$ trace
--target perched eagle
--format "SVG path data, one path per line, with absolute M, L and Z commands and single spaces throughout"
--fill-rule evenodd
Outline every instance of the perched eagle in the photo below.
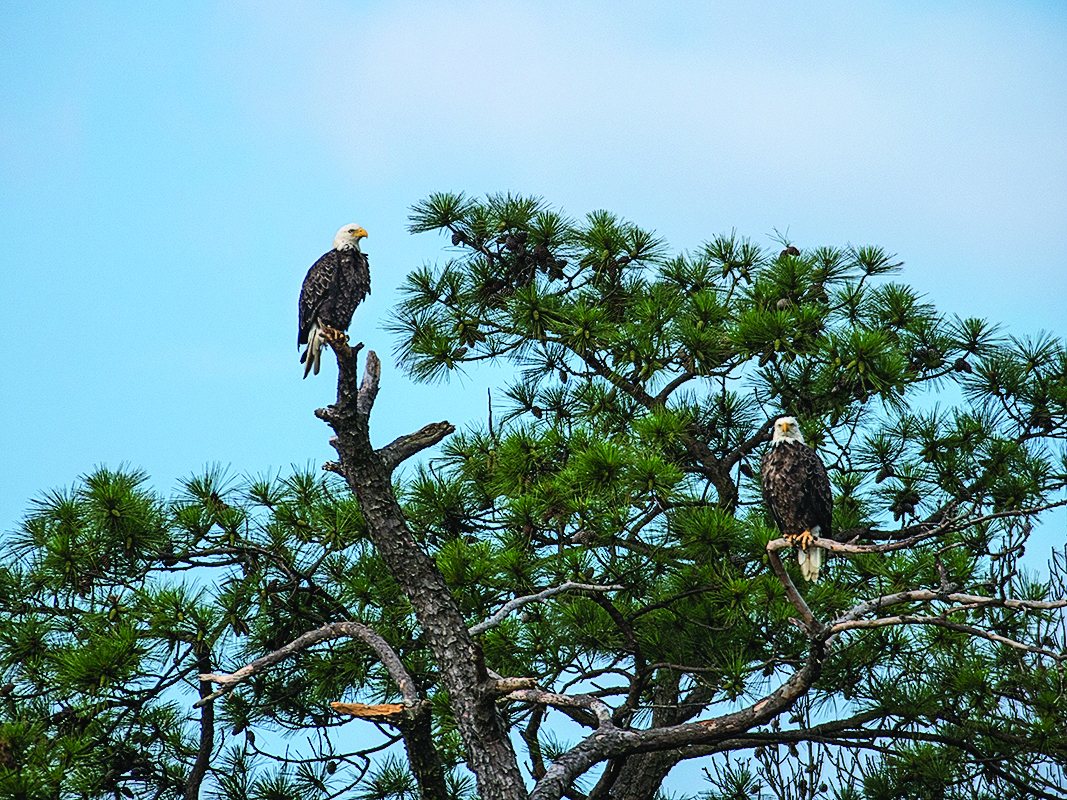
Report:
M 298 346 L 308 344 L 300 360 L 305 365 L 304 378 L 312 371 L 319 374 L 321 350 L 325 342 L 322 331 L 324 325 L 343 332 L 349 327 L 354 310 L 371 291 L 368 257 L 360 251 L 359 240 L 367 236 L 365 229 L 351 223 L 340 229 L 335 236 L 332 249 L 318 259 L 308 272 L 303 283 L 299 301 L 299 321 Z
M 798 562 L 805 580 L 817 582 L 824 551 L 814 542 L 821 535 L 831 536 L 832 495 L 826 467 L 812 448 L 805 444 L 796 419 L 792 417 L 780 417 L 775 421 L 771 444 L 762 460 L 761 479 L 764 502 L 785 539 L 797 550 Z

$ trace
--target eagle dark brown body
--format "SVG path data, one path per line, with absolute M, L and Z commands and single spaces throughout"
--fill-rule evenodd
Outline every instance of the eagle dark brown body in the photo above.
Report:
M 833 501 L 829 478 L 824 465 L 814 450 L 804 443 L 795 420 L 789 416 L 775 421 L 775 437 L 763 458 L 761 469 L 761 480 L 764 502 L 782 534 L 798 552 L 798 560 L 806 579 L 816 581 L 822 560 L 822 549 L 811 544 L 821 535 L 829 537 L 831 533 L 832 507 Z
M 319 370 L 320 351 L 323 345 L 321 330 L 324 325 L 344 332 L 349 327 L 355 309 L 370 292 L 370 278 L 368 257 L 360 251 L 358 240 L 366 236 L 366 232 L 357 226 L 351 225 L 341 229 L 334 241 L 334 248 L 319 258 L 309 270 L 303 282 L 299 303 L 298 345 L 309 345 L 300 359 L 305 365 L 305 377 L 312 371 L 317 374 Z

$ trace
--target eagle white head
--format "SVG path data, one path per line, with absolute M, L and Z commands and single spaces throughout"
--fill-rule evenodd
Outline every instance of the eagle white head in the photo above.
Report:
M 337 233 L 333 242 L 333 249 L 337 250 L 350 249 L 359 250 L 359 239 L 369 236 L 363 228 L 355 224 L 350 224 L 341 228 Z
M 776 418 L 772 435 L 772 445 L 776 445 L 782 442 L 789 441 L 796 441 L 804 444 L 804 439 L 797 422 L 795 418 L 790 416 Z

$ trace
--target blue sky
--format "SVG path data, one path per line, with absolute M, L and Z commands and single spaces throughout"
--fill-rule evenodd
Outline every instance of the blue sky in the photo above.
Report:
M 0 18 L 0 319 L 6 334 L 0 385 L 0 528 L 11 529 L 38 491 L 70 482 L 97 464 L 143 466 L 162 490 L 208 463 L 229 464 L 239 474 L 329 459 L 326 429 L 310 412 L 333 398 L 332 373 L 301 382 L 295 347 L 295 299 L 305 270 L 349 220 L 366 227 L 375 287 L 352 332 L 385 357 L 393 345 L 380 326 L 406 271 L 442 254 L 443 238 L 405 233 L 408 206 L 434 190 L 535 193 L 575 214 L 606 207 L 660 232 L 680 251 L 731 228 L 765 243 L 776 228 L 800 245 L 881 244 L 907 262 L 903 276 L 945 311 L 997 319 L 1013 333 L 1064 332 L 1063 298 L 1067 292 L 1067 10 L 1054 3 L 677 3 L 479 3 L 205 2 L 173 3 L 5 3 Z M 374 429 L 383 442 L 427 420 L 446 418 L 460 424 L 483 415 L 489 375 L 475 372 L 459 387 L 415 387 L 389 369 Z
M 767 245 L 776 228 L 800 246 L 879 244 L 906 261 L 904 276 L 943 311 L 991 318 L 1015 334 L 1067 333 L 1062 307 L 1067 290 L 1067 9 L 1053 2 L 587 2 L 22 2 L 11 0 L 0 8 L 0 320 L 6 344 L 0 356 L 0 531 L 12 529 L 41 490 L 68 485 L 98 464 L 141 466 L 165 494 L 180 478 L 218 461 L 240 475 L 329 460 L 328 429 L 311 412 L 333 400 L 335 366 L 303 382 L 296 347 L 296 298 L 304 273 L 346 222 L 365 226 L 375 285 L 351 332 L 387 362 L 372 432 L 380 444 L 435 419 L 463 423 L 483 419 L 490 374 L 477 372 L 448 386 L 413 386 L 392 367 L 392 341 L 380 326 L 407 271 L 442 256 L 443 238 L 406 233 L 408 207 L 434 190 L 532 193 L 577 214 L 605 207 L 657 231 L 681 251 L 732 228 Z
M 442 256 L 443 238 L 405 232 L 409 205 L 435 190 L 532 192 L 576 215 L 605 207 L 657 231 L 680 251 L 731 228 L 766 244 L 776 228 L 801 245 L 880 244 L 906 261 L 904 277 L 944 311 L 992 318 L 1017 334 L 1064 333 L 1063 298 L 1067 292 L 1067 11 L 1059 3 L 793 3 L 487 2 L 439 2 L 5 3 L 0 20 L 0 318 L 8 345 L 0 355 L 0 530 L 11 530 L 39 491 L 68 484 L 98 464 L 139 466 L 167 493 L 179 478 L 217 461 L 241 475 L 328 460 L 327 429 L 311 412 L 333 399 L 333 366 L 317 380 L 301 381 L 295 346 L 295 300 L 305 271 L 343 223 L 365 226 L 375 285 L 352 332 L 391 362 L 392 341 L 380 327 L 406 271 Z M 483 416 L 490 374 L 475 372 L 463 383 L 419 388 L 388 367 L 373 431 L 380 442 L 442 417 L 460 425 Z

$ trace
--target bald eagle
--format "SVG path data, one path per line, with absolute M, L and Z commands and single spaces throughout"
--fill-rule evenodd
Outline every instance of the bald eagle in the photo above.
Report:
M 301 357 L 301 363 L 305 364 L 304 379 L 310 372 L 319 373 L 321 350 L 325 342 L 322 330 L 324 325 L 344 332 L 349 326 L 355 309 L 371 291 L 368 257 L 360 251 L 359 240 L 367 236 L 367 232 L 356 224 L 350 224 L 341 228 L 335 236 L 332 249 L 319 258 L 309 270 L 304 280 L 299 301 L 299 320 L 298 345 L 308 345 Z
M 805 444 L 796 419 L 792 417 L 779 417 L 775 422 L 771 445 L 762 459 L 761 480 L 764 501 L 783 536 L 796 550 L 802 574 L 806 580 L 817 582 L 824 551 L 815 542 L 820 535 L 830 536 L 831 530 L 832 494 L 826 468 L 814 450 Z

